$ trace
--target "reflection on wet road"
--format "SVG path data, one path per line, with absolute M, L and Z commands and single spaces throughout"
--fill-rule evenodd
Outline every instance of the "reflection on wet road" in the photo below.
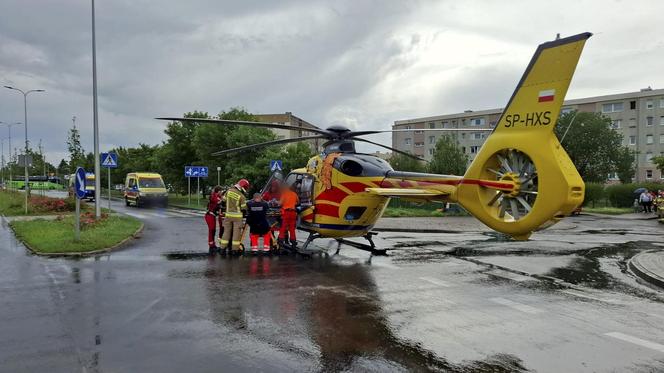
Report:
M 132 247 L 115 253 L 80 260 L 46 259 L 29 256 L 12 238 L 3 221 L 0 238 L 0 371 L 161 371 L 423 371 L 468 372 L 655 371 L 664 365 L 664 302 L 659 292 L 637 282 L 624 268 L 625 260 L 635 253 L 653 247 L 641 239 L 647 229 L 656 237 L 658 226 L 644 222 L 638 232 L 618 221 L 602 221 L 584 216 L 571 221 L 575 224 L 541 233 L 526 243 L 514 243 L 480 229 L 470 229 L 464 233 L 380 233 L 379 246 L 393 248 L 391 257 L 376 257 L 367 265 L 365 252 L 345 248 L 337 256 L 291 257 L 207 257 L 201 244 L 206 230 L 200 216 L 169 210 L 117 209 L 145 216 L 145 235 Z

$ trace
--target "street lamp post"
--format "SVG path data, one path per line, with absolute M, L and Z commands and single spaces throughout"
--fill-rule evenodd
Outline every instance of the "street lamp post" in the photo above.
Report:
M 2 187 L 4 188 L 6 187 L 5 182 L 4 173 L 5 169 L 4 156 L 4 138 L 0 138 L 0 157 L 1 169 L 1 173 Z
M 41 89 L 24 91 L 14 87 L 8 86 L 4 86 L 5 88 L 19 92 L 24 95 L 24 122 L 25 144 L 24 172 L 25 174 L 25 213 L 28 214 L 28 198 L 30 190 L 29 188 L 28 159 L 28 133 L 27 110 L 27 95 L 34 92 L 45 92 L 45 90 Z
M 10 185 L 11 185 L 13 180 L 13 176 L 12 174 L 13 172 L 11 164 L 12 160 L 11 154 L 12 150 L 11 141 L 11 130 L 12 126 L 23 124 L 20 122 L 9 123 L 1 122 L 0 120 L 0 125 L 6 125 L 8 129 L 8 148 L 9 146 L 8 152 L 9 156 L 8 160 L 9 170 L 9 177 Z
M 95 15 L 95 0 L 91 0 L 92 38 L 92 56 L 93 88 L 93 123 L 94 145 L 94 154 L 95 192 L 95 214 L 97 221 L 101 216 L 101 205 L 100 201 L 101 193 L 100 156 L 99 149 L 98 109 L 97 84 L 96 53 L 96 38 Z

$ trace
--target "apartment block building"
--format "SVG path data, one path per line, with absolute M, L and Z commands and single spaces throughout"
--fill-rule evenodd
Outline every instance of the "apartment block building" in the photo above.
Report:
M 311 128 L 318 129 L 318 127 L 292 114 L 292 112 L 286 112 L 282 114 L 256 114 L 254 115 L 259 121 L 273 123 L 284 124 L 302 128 L 301 130 L 270 129 L 274 132 L 278 139 L 287 139 L 316 135 L 316 133 L 306 131 L 307 128 Z M 307 140 L 314 151 L 318 151 L 322 145 L 323 141 L 322 139 Z
M 612 125 L 623 137 L 623 144 L 634 150 L 637 168 L 634 178 L 638 181 L 664 181 L 664 177 L 651 161 L 652 157 L 664 154 L 664 89 L 645 88 L 639 91 L 576 99 L 566 100 L 562 109 L 563 113 L 575 110 L 582 112 L 596 112 L 604 114 L 611 119 Z M 503 108 L 477 111 L 466 110 L 462 113 L 448 114 L 395 121 L 392 129 L 412 129 L 412 132 L 395 132 L 392 136 L 392 146 L 397 149 L 409 152 L 427 159 L 431 159 L 438 137 L 445 135 L 455 137 L 461 148 L 472 160 L 479 150 L 490 132 L 486 131 L 472 131 L 481 128 L 494 128 L 503 112 Z M 417 131 L 426 128 L 448 128 L 467 129 L 467 132 L 447 132 Z M 614 174 L 609 178 L 615 178 Z

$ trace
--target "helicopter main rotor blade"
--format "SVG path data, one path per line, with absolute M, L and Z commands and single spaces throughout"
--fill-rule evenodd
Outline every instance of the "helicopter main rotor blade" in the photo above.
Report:
M 163 120 L 185 122 L 192 122 L 216 124 L 227 125 L 246 125 L 256 127 L 280 129 L 292 130 L 304 132 L 311 132 L 325 135 L 329 137 L 330 135 L 328 131 L 316 128 L 306 128 L 282 124 L 277 123 L 259 122 L 247 121 L 229 120 L 205 118 L 187 118 L 165 117 L 154 118 L 158 120 Z
M 382 133 L 415 132 L 415 131 L 438 132 L 490 132 L 494 130 L 493 128 L 479 128 L 475 129 L 465 128 L 437 128 L 433 129 L 429 128 L 430 129 L 408 129 L 386 130 L 381 130 L 361 131 L 351 132 L 352 136 L 358 136 Z
M 428 161 L 424 159 L 409 153 L 375 142 L 368 140 L 360 138 L 354 138 L 353 140 L 372 144 L 392 151 L 412 158 L 421 161 L 429 162 Z
M 214 156 L 237 152 L 265 147 L 273 145 L 277 145 L 305 141 L 315 139 L 327 139 L 327 136 L 315 135 L 313 136 L 306 136 L 295 138 L 275 140 L 266 142 L 248 145 L 229 149 L 226 149 L 212 153 Z

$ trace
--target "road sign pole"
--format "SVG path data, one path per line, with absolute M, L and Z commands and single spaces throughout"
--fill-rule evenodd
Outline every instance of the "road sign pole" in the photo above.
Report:
M 111 206 L 111 169 L 109 166 L 108 171 L 108 206 L 109 212 L 110 214 Z
M 220 175 L 221 167 L 218 166 L 217 169 L 217 175 L 218 173 L 217 182 L 217 186 L 221 185 L 220 184 Z
M 187 177 L 188 183 L 188 205 L 190 208 L 191 204 L 191 177 Z
M 75 241 L 79 241 L 80 239 L 80 199 L 76 197 L 75 204 Z
M 200 177 L 198 177 L 197 180 L 197 206 L 200 206 Z

